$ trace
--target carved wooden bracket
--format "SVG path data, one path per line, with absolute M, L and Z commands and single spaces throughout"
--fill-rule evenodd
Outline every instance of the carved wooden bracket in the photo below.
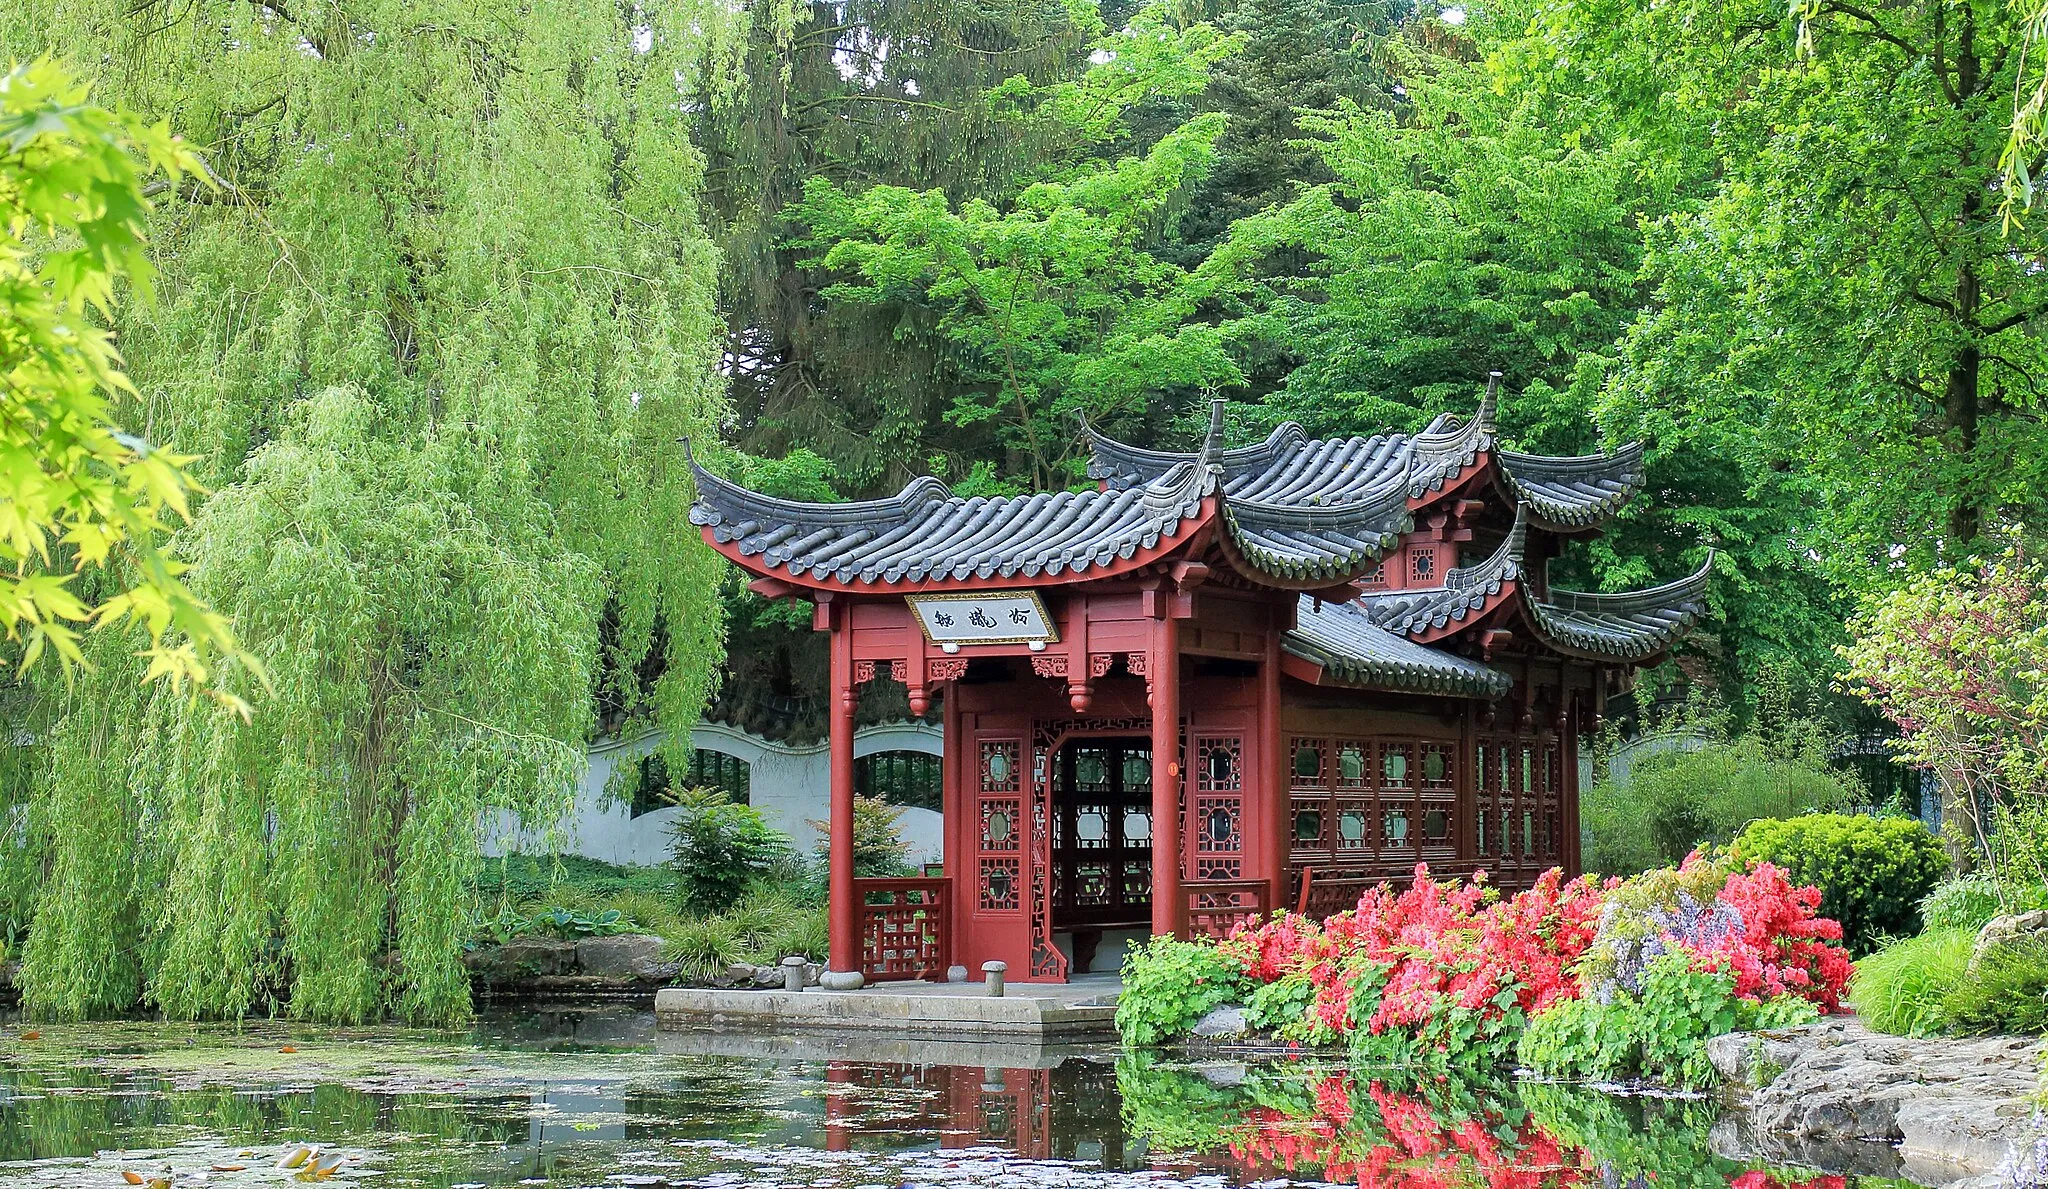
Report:
M 965 676 L 968 666 L 968 659 L 963 657 L 953 658 L 934 658 L 928 661 L 928 673 L 932 681 L 946 681 L 957 680 Z
M 1088 672 L 1091 679 L 1098 679 L 1106 675 L 1114 664 L 1116 657 L 1116 653 L 1093 653 L 1088 657 Z
M 1063 654 L 1036 654 L 1031 657 L 1032 668 L 1038 676 L 1048 678 L 1066 677 L 1068 673 L 1068 657 Z

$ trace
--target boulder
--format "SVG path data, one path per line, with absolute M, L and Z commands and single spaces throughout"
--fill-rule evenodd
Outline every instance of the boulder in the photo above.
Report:
M 2048 942 L 2048 910 L 2036 910 L 2015 914 L 2001 915 L 1986 923 L 1979 932 L 1974 944 L 1969 969 L 1973 973 L 1985 956 L 1995 949 L 2034 937 Z
M 1834 1018 L 1801 1028 L 1717 1038 L 1708 1053 L 1731 1087 L 1757 1086 L 1747 1097 L 1748 1115 L 1728 1137 L 1730 1144 L 1778 1163 L 1861 1169 L 1870 1160 L 1857 1154 L 1895 1143 L 1905 1176 L 1921 1184 L 1942 1185 L 1985 1174 L 2043 1143 L 2033 1101 L 2045 1048 L 2039 1039 L 2010 1037 L 1915 1039 L 1876 1034 L 1855 1021 Z
M 1752 1089 L 1770 1083 L 1790 1064 L 1800 1051 L 1797 1043 L 1780 1033 L 1757 1032 L 1753 1033 L 1728 1033 L 1710 1038 L 1706 1044 L 1707 1056 L 1719 1075 L 1729 1083 Z
M 1250 1033 L 1251 1028 L 1246 1009 L 1241 1005 L 1225 1005 L 1212 1010 L 1194 1025 L 1191 1031 L 1194 1036 L 1207 1039 L 1230 1039 L 1244 1037 Z
M 504 945 L 479 950 L 470 955 L 470 964 L 477 976 L 492 985 L 505 985 L 575 972 L 577 943 L 571 940 L 539 937 L 516 937 Z
M 626 934 L 618 936 L 582 939 L 575 943 L 575 958 L 581 973 L 594 976 L 655 982 L 665 981 L 661 960 L 662 938 L 650 935 Z

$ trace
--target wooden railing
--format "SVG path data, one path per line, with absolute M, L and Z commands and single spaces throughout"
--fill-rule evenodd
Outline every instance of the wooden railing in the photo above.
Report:
M 870 981 L 934 979 L 943 977 L 951 954 L 946 912 L 947 880 L 940 878 L 866 878 L 853 881 L 860 912 L 862 974 Z
M 1185 884 L 1187 932 L 1190 937 L 1207 936 L 1222 939 L 1238 924 L 1262 920 L 1269 908 L 1269 885 L 1265 880 L 1192 880 Z

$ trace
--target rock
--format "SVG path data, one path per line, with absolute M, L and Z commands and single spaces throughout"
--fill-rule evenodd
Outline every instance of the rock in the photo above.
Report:
M 721 978 L 716 981 L 723 986 L 745 986 L 752 985 L 760 969 L 750 963 L 736 962 L 729 965 Z
M 804 971 L 804 986 L 809 987 L 819 986 L 824 968 L 821 964 L 813 962 L 805 964 Z
M 2009 1037 L 1917 1040 L 1876 1034 L 1855 1021 L 1836 1018 L 1801 1028 L 1717 1038 L 1708 1049 L 1716 1068 L 1734 1086 L 1759 1085 L 1748 1097 L 1749 1116 L 1741 1125 L 1740 1147 L 1776 1162 L 1849 1168 L 1866 1162 L 1851 1155 L 1871 1142 L 1897 1145 L 1906 1178 L 1935 1186 L 1993 1171 L 2025 1149 L 2031 1151 L 2039 1134 L 2033 1101 L 2045 1046 L 2038 1040 Z
M 1243 1037 L 1249 1034 L 1251 1029 L 1245 1008 L 1241 1005 L 1226 1005 L 1212 1010 L 1194 1025 L 1191 1031 L 1193 1036 L 1210 1039 L 1223 1039 Z
M 627 934 L 609 937 L 582 939 L 575 943 L 575 958 L 582 974 L 654 982 L 665 981 L 661 963 L 662 938 L 650 935 Z
M 501 946 L 479 950 L 470 956 L 470 964 L 477 977 L 492 985 L 504 985 L 574 972 L 576 968 L 576 943 L 570 940 L 538 937 L 517 937 Z
M 755 972 L 752 985 L 761 988 L 781 987 L 783 983 L 783 972 L 779 967 L 771 966 L 757 966 Z
M 2011 1100 L 2000 1101 L 1967 1096 L 1929 1096 L 1904 1101 L 1896 1114 L 1900 1138 L 1899 1151 L 1907 1178 L 1921 1184 L 1940 1184 L 2033 1154 L 2040 1139 L 2048 1135 L 2030 1103 Z
M 1242 1063 L 1231 1063 L 1209 1062 L 1194 1066 L 1195 1071 L 1209 1084 L 1220 1087 L 1237 1087 L 1244 1083 L 1248 1075 L 1248 1067 Z
M 1986 923 L 1979 932 L 1974 944 L 1969 968 L 1972 973 L 1988 953 L 1997 948 L 2031 937 L 2038 937 L 2048 941 L 2048 910 L 2035 910 L 2027 912 L 1999 916 Z
M 1710 1038 L 1706 1045 L 1707 1056 L 1717 1072 L 1725 1081 L 1747 1088 L 1753 1088 L 1770 1083 L 1788 1066 L 1799 1051 L 1797 1044 L 1780 1034 L 1761 1032 L 1757 1033 L 1729 1033 Z

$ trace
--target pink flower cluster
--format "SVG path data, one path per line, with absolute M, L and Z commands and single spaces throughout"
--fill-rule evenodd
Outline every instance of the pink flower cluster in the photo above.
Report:
M 1782 869 L 1763 861 L 1748 871 L 1731 873 L 1717 898 L 1739 911 L 1744 928 L 1697 955 L 1695 968 L 1729 972 L 1735 979 L 1735 995 L 1758 1001 L 1790 993 L 1809 1000 L 1826 1013 L 1838 1011 L 1851 971 L 1851 961 L 1840 943 L 1844 931 L 1837 921 L 1816 915 L 1822 894 L 1816 886 L 1795 887 Z

